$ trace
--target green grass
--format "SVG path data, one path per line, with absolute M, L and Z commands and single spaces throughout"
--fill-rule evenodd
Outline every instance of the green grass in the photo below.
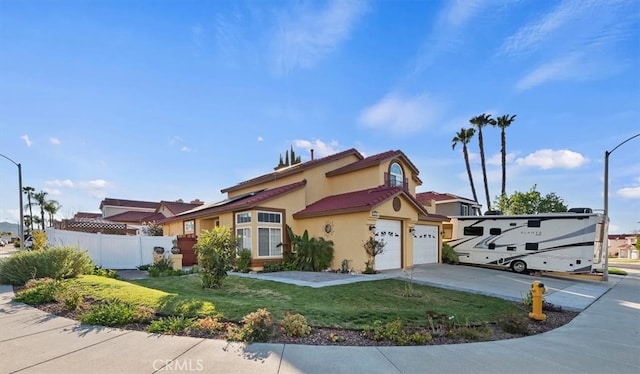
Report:
M 608 274 L 621 275 L 627 275 L 628 273 L 624 270 L 619 268 L 613 267 L 609 267 L 608 270 Z
M 221 289 L 202 289 L 198 274 L 189 276 L 152 278 L 127 282 L 103 277 L 87 276 L 65 281 L 76 285 L 84 295 L 99 299 L 118 299 L 154 308 L 164 315 L 175 315 L 192 316 L 219 313 L 226 319 L 239 322 L 244 316 L 261 308 L 266 308 L 272 313 L 275 319 L 282 320 L 287 312 L 299 313 L 306 317 L 310 325 L 328 327 L 361 328 L 378 320 L 385 323 L 400 319 L 407 326 L 419 326 L 428 327 L 427 313 L 454 316 L 458 323 L 492 322 L 506 315 L 527 313 L 510 302 L 498 298 L 414 284 L 414 297 L 403 297 L 405 282 L 397 280 L 372 281 L 322 288 L 310 288 L 275 282 L 228 276 Z

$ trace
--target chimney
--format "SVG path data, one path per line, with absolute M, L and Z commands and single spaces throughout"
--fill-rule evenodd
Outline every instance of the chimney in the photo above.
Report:
M 313 162 L 314 158 L 314 150 L 312 149 L 310 149 L 311 159 Z
M 198 199 L 196 199 L 190 202 L 192 204 L 203 205 L 204 203 L 204 202 Z

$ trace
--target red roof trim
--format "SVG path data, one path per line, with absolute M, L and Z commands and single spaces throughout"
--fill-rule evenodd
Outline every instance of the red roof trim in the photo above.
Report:
M 234 186 L 226 188 L 221 190 L 222 193 L 232 192 L 244 188 L 254 186 L 280 178 L 291 175 L 303 172 L 304 171 L 348 156 L 353 155 L 360 159 L 364 158 L 356 149 L 352 148 L 347 150 L 322 158 L 312 160 L 302 163 L 277 171 L 260 176 L 240 183 Z
M 417 193 L 416 198 L 420 203 L 425 203 L 431 200 L 435 200 L 436 202 L 454 200 L 460 200 L 465 202 L 479 204 L 479 203 L 471 199 L 463 197 L 448 193 L 440 193 L 433 191 L 429 191 L 427 192 Z
M 123 199 L 105 198 L 100 205 L 100 210 L 105 205 L 109 206 L 126 207 L 130 207 L 152 209 L 156 210 L 160 203 L 147 201 L 129 200 Z
M 420 183 L 423 183 L 418 176 L 419 170 L 401 150 L 394 150 L 373 155 L 361 160 L 334 170 L 327 172 L 325 176 L 330 177 L 343 174 L 381 164 L 381 163 L 391 159 L 398 158 L 402 159 L 410 167 L 414 179 Z

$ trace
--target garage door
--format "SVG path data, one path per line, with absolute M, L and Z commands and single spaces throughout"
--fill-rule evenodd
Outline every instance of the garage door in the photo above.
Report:
M 434 263 L 438 262 L 438 226 L 416 225 L 413 235 L 413 244 L 414 252 L 413 257 L 414 261 L 414 265 Z
M 382 240 L 386 243 L 382 254 L 376 256 L 375 265 L 376 270 L 397 269 L 401 268 L 401 240 L 402 236 L 401 227 L 401 222 L 392 220 L 378 220 L 376 223 L 376 232 L 375 234 L 376 240 Z

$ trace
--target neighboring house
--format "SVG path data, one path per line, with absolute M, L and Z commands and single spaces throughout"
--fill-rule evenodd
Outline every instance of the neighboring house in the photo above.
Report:
M 363 270 L 367 258 L 363 245 L 368 238 L 374 236 L 385 241 L 386 245 L 383 253 L 376 258 L 376 270 L 405 268 L 415 264 L 436 263 L 440 257 L 442 221 L 448 218 L 430 213 L 415 199 L 415 188 L 422 184 L 417 167 L 400 151 L 390 151 L 364 158 L 355 148 L 332 155 L 283 168 L 224 189 L 220 192 L 227 194 L 227 199 L 213 204 L 206 204 L 162 221 L 165 235 L 196 236 L 200 231 L 218 226 L 227 226 L 240 238 L 240 247 L 250 249 L 252 254 L 252 267 L 259 270 L 265 262 L 281 260 L 283 247 L 287 249 L 289 240 L 286 234 L 287 224 L 298 235 L 308 230 L 310 237 L 321 237 L 334 243 L 335 254 L 332 268 L 339 268 L 343 260 L 348 260 L 350 269 Z
M 615 256 L 621 258 L 636 259 L 640 258 L 638 248 L 637 250 L 635 246 L 638 239 L 639 234 L 609 234 L 608 237 L 608 252 L 611 256 Z
M 416 194 L 416 199 L 431 213 L 448 216 L 472 216 L 481 215 L 481 204 L 473 200 L 448 193 L 440 193 L 433 191 L 429 191 Z

